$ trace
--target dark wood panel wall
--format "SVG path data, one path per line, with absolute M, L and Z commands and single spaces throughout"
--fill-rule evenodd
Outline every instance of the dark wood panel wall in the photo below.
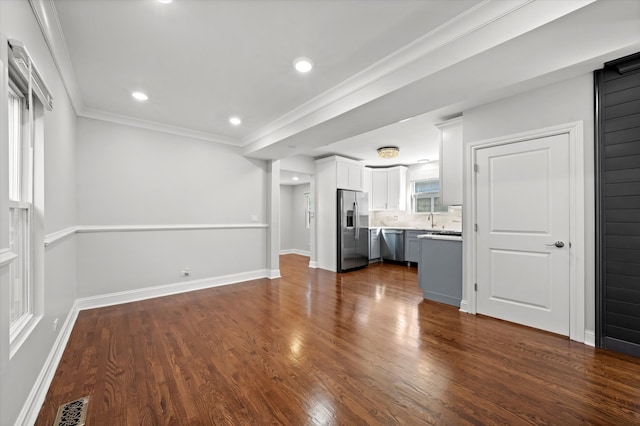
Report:
M 640 53 L 605 64 L 604 68 L 595 72 L 596 116 L 596 181 L 597 265 L 597 344 L 601 347 L 640 356 Z

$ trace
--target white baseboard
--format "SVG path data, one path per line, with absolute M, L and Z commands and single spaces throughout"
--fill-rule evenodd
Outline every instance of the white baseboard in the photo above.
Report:
M 269 273 L 268 278 L 271 279 L 276 279 L 281 277 L 280 270 L 278 269 L 274 270 L 271 270 Z
M 34 425 L 54 376 L 67 344 L 77 318 L 79 310 L 77 300 L 69 312 L 38 377 L 22 408 L 14 425 Z
M 314 268 L 314 269 L 318 268 L 317 261 L 312 261 L 310 260 L 309 264 L 309 268 Z
M 294 254 L 303 256 L 310 257 L 310 252 L 296 249 L 283 249 L 285 250 L 280 250 L 279 254 L 282 255 Z
M 467 301 L 463 299 L 460 303 L 460 312 L 469 313 L 468 307 L 468 303 Z
M 585 345 L 594 347 L 596 346 L 596 342 L 595 331 L 593 330 L 585 330 L 584 335 L 584 343 Z
M 267 270 L 258 270 L 248 272 L 189 281 L 144 288 L 96 296 L 77 299 L 78 310 L 84 310 L 126 303 L 192 291 L 226 285 L 268 277 Z

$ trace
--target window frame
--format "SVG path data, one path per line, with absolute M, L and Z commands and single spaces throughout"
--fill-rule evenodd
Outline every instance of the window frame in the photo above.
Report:
M 448 206 L 441 204 L 441 207 L 445 210 L 435 210 L 436 206 L 436 199 L 440 198 L 439 185 L 439 178 L 433 178 L 429 179 L 422 179 L 411 182 L 411 205 L 412 214 L 431 214 L 446 213 L 448 210 Z M 422 183 L 424 182 L 438 182 L 438 191 L 432 191 L 422 192 L 416 193 L 416 184 Z M 430 206 L 429 211 L 418 211 L 418 199 L 430 199 Z
M 9 343 L 13 353 L 33 328 L 34 308 L 33 220 L 34 147 L 33 117 L 33 99 L 30 106 L 26 95 L 20 87 L 19 76 L 15 76 L 10 73 L 7 94 L 9 121 L 8 131 L 9 157 L 8 161 L 9 175 L 9 198 L 8 203 L 10 223 L 9 233 L 10 237 L 10 249 L 17 257 L 9 266 L 10 285 L 9 290 Z M 18 302 L 14 296 L 17 292 L 21 294 Z M 20 284 L 16 284 L 16 277 L 20 277 Z M 19 112 L 19 118 L 10 116 Z

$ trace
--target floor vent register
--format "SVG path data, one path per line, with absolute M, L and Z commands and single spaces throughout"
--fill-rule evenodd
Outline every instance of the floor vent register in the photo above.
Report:
M 84 426 L 86 422 L 87 410 L 89 401 L 89 397 L 88 396 L 69 402 L 60 406 L 58 409 L 56 418 L 54 422 L 53 426 Z

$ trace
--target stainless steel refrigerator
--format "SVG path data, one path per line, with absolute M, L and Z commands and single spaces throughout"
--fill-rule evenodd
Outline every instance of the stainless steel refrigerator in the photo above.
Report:
M 337 225 L 338 242 L 337 253 L 337 268 L 338 272 L 343 272 L 364 267 L 368 265 L 369 259 L 369 217 L 368 194 L 360 191 L 344 190 L 338 190 L 337 195 L 337 214 L 338 218 Z

